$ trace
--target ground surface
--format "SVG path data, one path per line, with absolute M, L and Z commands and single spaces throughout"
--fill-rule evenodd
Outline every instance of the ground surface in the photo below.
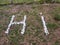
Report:
M 55 13 L 56 15 L 59 14 L 60 14 L 60 4 L 52 4 L 48 5 L 42 4 L 30 4 L 28 5 L 24 4 L 22 5 L 14 5 L 0 6 L 0 45 L 60 45 L 60 21 L 56 21 L 54 18 Z M 15 21 L 19 21 L 23 20 L 23 16 L 26 15 L 27 15 L 27 17 L 26 24 L 27 22 L 26 30 L 24 35 L 20 35 L 22 34 L 20 33 L 22 28 L 22 25 L 12 25 L 10 29 L 10 33 L 7 35 L 3 32 L 5 32 L 7 28 L 9 23 L 12 16 L 13 15 L 15 15 L 17 17 L 13 20 Z M 42 24 L 41 19 L 41 15 L 38 14 L 41 12 L 42 12 L 45 18 L 46 24 L 47 22 L 48 29 L 50 34 L 47 36 L 45 35 Z

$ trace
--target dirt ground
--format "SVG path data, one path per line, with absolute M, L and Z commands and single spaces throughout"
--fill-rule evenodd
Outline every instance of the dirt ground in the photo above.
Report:
M 25 4 L 21 5 L 12 5 L 0 6 L 0 45 L 60 45 L 60 21 L 57 21 L 53 19 L 54 17 L 54 13 L 59 13 L 60 15 L 60 4 L 47 4 L 49 5 L 41 4 L 30 4 L 28 5 Z M 17 17 L 13 20 L 15 21 L 19 21 L 23 20 L 23 16 L 26 15 L 27 15 L 26 25 L 27 23 L 25 34 L 24 35 L 20 35 L 22 34 L 20 33 L 22 28 L 22 25 L 12 25 L 10 29 L 10 31 L 8 35 L 6 34 L 5 33 L 5 32 L 7 28 L 9 23 L 12 16 L 13 15 L 14 15 Z M 54 23 L 58 25 L 56 28 L 55 28 L 51 27 L 53 28 L 48 28 L 48 30 L 50 34 L 46 36 L 44 32 L 43 26 L 41 20 L 41 16 L 40 14 L 39 16 L 40 12 L 42 12 L 44 17 L 45 17 L 45 20 L 47 24 L 50 23 Z

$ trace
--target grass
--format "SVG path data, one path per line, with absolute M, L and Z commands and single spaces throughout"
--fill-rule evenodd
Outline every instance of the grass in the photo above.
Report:
M 51 3 L 53 1 L 51 0 L 12 0 L 13 3 L 26 3 L 37 2 L 42 3 L 46 2 L 47 3 Z M 0 4 L 8 4 L 12 2 L 9 0 L 0 0 Z M 60 3 L 60 0 L 54 0 L 54 2 Z
M 57 39 L 57 42 L 56 40 L 54 45 L 60 45 L 60 43 Z
M 0 0 L 0 4 L 7 4 L 11 2 L 8 0 Z
M 56 21 L 60 21 L 60 14 L 56 13 L 58 14 L 55 14 L 54 18 Z
M 60 7 L 56 7 L 53 11 L 51 11 L 53 15 L 54 20 L 56 21 L 60 21 Z
M 55 29 L 59 26 L 57 24 L 53 23 L 47 23 L 47 27 L 50 29 Z
M 9 39 L 11 44 L 14 45 L 18 45 L 20 43 L 18 42 L 23 42 L 24 40 L 24 36 L 22 36 L 19 30 L 19 28 L 16 28 L 21 26 L 15 26 L 17 27 L 13 29 L 9 29 L 11 30 L 9 34 L 8 39 Z
M 36 43 L 34 43 L 35 41 L 38 43 L 36 40 L 42 41 L 41 42 L 46 42 L 46 39 L 45 40 L 43 35 L 44 35 L 44 30 L 43 30 L 42 22 L 41 22 L 41 18 L 40 18 L 41 16 L 39 15 L 40 11 L 43 11 L 44 14 L 45 7 L 43 7 L 44 8 L 44 10 L 42 9 L 42 6 L 40 5 L 38 7 L 34 5 L 33 7 L 30 5 L 29 6 L 31 6 L 31 11 L 29 9 L 30 9 L 30 7 L 27 9 L 24 8 L 25 5 L 23 5 L 23 7 L 20 6 L 20 8 L 19 8 L 20 9 L 20 8 L 24 8 L 24 9 L 20 10 L 20 12 L 17 13 L 17 14 L 15 14 L 15 16 L 18 16 L 17 14 L 19 14 L 19 17 L 14 18 L 17 20 L 14 20 L 14 21 L 20 21 L 24 19 L 22 17 L 25 15 L 27 15 L 27 20 L 26 19 L 27 27 L 26 27 L 26 30 L 24 35 L 21 35 L 20 31 L 21 32 L 21 28 L 23 27 L 20 25 L 18 26 L 18 25 L 14 25 L 11 27 L 9 35 L 7 36 L 8 37 L 8 39 L 10 42 L 9 43 L 10 43 L 10 45 L 19 45 L 20 42 L 22 42 L 23 43 L 25 40 L 24 39 L 28 39 L 26 41 L 27 44 L 29 42 L 29 40 L 34 40 L 35 38 L 39 38 L 35 40 L 34 42 L 33 41 L 31 41 L 31 44 L 33 42 L 33 45 L 36 45 Z M 2 17 L 0 18 L 0 30 L 3 29 L 4 31 L 7 29 L 7 27 L 10 21 L 12 16 L 12 13 L 9 14 L 8 13 L 4 13 L 5 11 L 4 11 L 6 9 L 6 10 L 10 9 L 10 7 L 9 6 L 6 6 L 5 8 L 3 8 L 2 7 L 0 8 L 2 12 L 2 13 L 0 12 L 0 17 Z M 51 22 L 47 24 L 47 26 L 51 30 L 51 29 L 56 29 L 57 28 L 57 24 L 55 24 L 55 22 L 54 23 L 52 23 Z M 1 31 L 0 32 L 2 32 L 4 38 L 6 36 L 4 35 L 5 33 L 3 34 L 3 32 Z M 13 6 L 11 8 L 13 8 Z M 6 7 L 8 7 L 7 9 Z M 1 26 L 3 24 L 3 26 Z M 52 16 L 52 15 L 49 15 Z M 47 13 L 49 13 L 47 12 Z M 46 16 L 48 16 L 46 15 Z M 41 34 L 41 33 L 43 33 Z M 26 7 L 27 8 L 27 7 Z M 40 8 L 41 7 L 41 8 Z M 41 9 L 41 10 L 40 9 Z M 27 11 L 28 10 L 28 11 Z M 50 10 L 49 10 L 50 11 Z M 10 14 L 11 14 L 11 15 Z M 22 18 L 22 19 L 21 19 Z M 20 27 L 21 26 L 21 27 Z M 0 34 L 1 34 L 1 33 Z M 48 40 L 49 40 L 49 39 Z M 40 42 L 39 43 L 40 43 Z
M 13 0 L 13 3 L 24 3 L 24 0 Z

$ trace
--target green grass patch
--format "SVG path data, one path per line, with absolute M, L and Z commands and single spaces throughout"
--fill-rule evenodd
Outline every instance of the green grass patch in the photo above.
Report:
M 36 43 L 32 43 L 32 45 L 36 45 Z
M 48 23 L 47 26 L 49 29 L 55 29 L 59 26 L 57 24 L 53 23 Z
M 24 3 L 24 0 L 13 0 L 13 3 Z
M 11 2 L 8 0 L 0 0 L 0 4 L 7 4 Z
M 29 3 L 35 1 L 33 0 L 13 0 L 13 3 Z
M 55 13 L 54 18 L 56 21 L 60 21 L 60 14 L 56 14 Z

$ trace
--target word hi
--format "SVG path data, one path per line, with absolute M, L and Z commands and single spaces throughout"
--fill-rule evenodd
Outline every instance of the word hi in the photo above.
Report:
M 11 25 L 16 24 L 23 24 L 23 27 L 21 31 L 21 34 L 24 34 L 26 26 L 26 22 L 25 22 L 27 17 L 26 16 L 25 14 L 24 19 L 25 20 L 18 22 L 13 22 L 13 21 L 15 17 L 14 15 L 13 15 L 10 22 L 6 31 L 5 32 L 7 35 L 9 32 L 9 28 L 10 30 Z M 44 19 L 44 15 L 43 17 L 41 12 L 40 15 L 41 15 L 41 19 L 43 26 L 45 34 L 48 35 L 49 33 L 47 28 L 46 23 Z
M 10 22 L 6 31 L 5 32 L 7 35 L 9 32 L 9 28 L 10 30 L 11 25 L 16 24 L 23 24 L 23 27 L 21 31 L 21 34 L 24 34 L 26 25 L 25 20 L 26 22 L 26 15 L 24 16 L 24 20 L 19 22 L 13 22 L 15 17 L 15 15 L 13 15 Z

